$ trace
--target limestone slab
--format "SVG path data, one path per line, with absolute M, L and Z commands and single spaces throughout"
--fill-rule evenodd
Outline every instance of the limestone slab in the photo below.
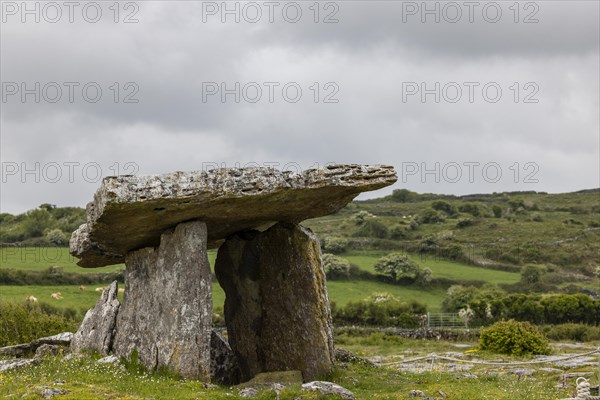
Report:
M 205 222 L 208 228 L 208 248 L 218 247 L 227 236 L 244 230 L 253 229 L 280 221 L 296 223 L 335 212 L 343 207 L 361 192 L 374 190 L 393 184 L 397 178 L 394 170 L 391 166 L 372 165 L 330 165 L 323 168 L 305 170 L 301 172 L 281 171 L 270 168 L 226 168 L 187 173 L 181 172 L 149 176 L 126 176 L 108 177 L 103 180 L 92 201 L 87 207 L 87 222 L 79 227 L 73 234 L 70 241 L 70 253 L 81 260 L 77 264 L 83 267 L 97 267 L 124 262 L 127 252 L 143 248 L 159 246 L 160 234 L 182 222 L 197 220 Z

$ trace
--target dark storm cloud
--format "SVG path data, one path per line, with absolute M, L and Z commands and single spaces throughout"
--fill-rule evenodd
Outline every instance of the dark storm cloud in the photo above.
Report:
M 202 168 L 203 163 L 296 163 L 306 167 L 327 162 L 390 163 L 401 172 L 416 165 L 428 168 L 466 162 L 496 163 L 502 167 L 503 179 L 494 183 L 479 174 L 473 182 L 463 179 L 455 183 L 429 175 L 413 174 L 397 185 L 420 191 L 463 193 L 510 190 L 569 191 L 598 185 L 598 2 L 520 2 L 518 24 L 514 20 L 514 2 L 498 2 L 503 16 L 495 23 L 488 21 L 494 16 L 492 2 L 479 2 L 469 23 L 465 2 L 457 2 L 464 15 L 456 24 L 446 21 L 454 17 L 447 3 L 428 2 L 430 9 L 439 3 L 440 23 L 429 13 L 425 24 L 421 20 L 422 2 L 334 2 L 320 9 L 317 24 L 311 2 L 301 2 L 302 20 L 292 24 L 275 11 L 273 22 L 248 23 L 253 14 L 241 14 L 239 24 L 229 15 L 225 24 L 213 7 L 222 2 L 138 2 L 137 24 L 114 23 L 109 17 L 94 24 L 81 20 L 71 23 L 23 23 L 11 18 L 1 25 L 2 82 L 42 82 L 96 83 L 103 89 L 103 99 L 95 104 L 78 97 L 72 102 L 33 102 L 30 95 L 24 104 L 17 95 L 2 103 L 2 162 L 24 163 L 78 162 L 80 170 L 87 163 L 98 163 L 106 176 L 130 161 L 140 174 Z M 72 182 L 36 183 L 28 176 L 10 175 L 2 185 L 2 211 L 18 212 L 45 202 L 83 206 L 99 183 L 80 175 Z M 454 103 L 428 95 L 423 103 L 419 94 L 402 98 L 407 83 L 431 88 L 452 83 L 463 90 L 462 100 Z M 251 83 L 248 97 L 258 85 L 263 97 L 255 103 L 235 96 L 206 95 L 207 82 L 233 88 Z M 502 88 L 502 99 L 496 103 L 484 100 L 481 89 L 488 82 Z M 293 82 L 303 90 L 298 103 L 283 99 L 282 86 Z M 525 163 L 536 163 L 538 183 L 524 182 Z M 466 82 L 477 82 L 474 102 L 466 101 Z M 268 101 L 268 82 L 276 83 L 274 102 Z M 321 23 L 333 10 L 338 23 Z M 124 103 L 124 95 L 134 93 L 137 103 Z M 114 103 L 112 86 L 116 81 L 120 100 Z M 513 175 L 516 161 L 521 172 L 516 182 Z M 522 102 L 528 94 L 538 103 Z M 519 102 L 514 103 L 515 88 L 519 89 Z M 527 15 L 539 22 L 523 23 Z M 490 12 L 484 17 L 481 11 L 486 6 Z

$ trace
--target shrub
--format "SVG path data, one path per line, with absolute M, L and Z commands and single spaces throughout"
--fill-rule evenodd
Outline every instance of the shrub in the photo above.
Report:
M 436 211 L 432 209 L 428 209 L 426 210 L 420 214 L 420 218 L 419 219 L 421 223 L 426 224 L 442 223 L 446 220 L 445 219 L 441 214 Z
M 51 244 L 58 247 L 67 245 L 68 244 L 68 240 L 65 234 L 59 229 L 52 229 L 47 232 L 45 236 L 46 240 Z
M 449 203 L 445 201 L 441 200 L 437 200 L 439 201 L 434 201 L 431 206 L 434 210 L 440 211 L 444 212 L 449 215 L 452 215 L 456 213 L 456 209 Z
M 500 321 L 481 331 L 480 338 L 479 349 L 486 350 L 496 353 L 514 355 L 518 356 L 528 354 L 550 354 L 550 349 L 548 339 L 534 326 L 527 322 L 519 322 L 512 320 L 508 321 Z
M 375 271 L 390 277 L 395 281 L 397 281 L 402 277 L 408 276 L 411 277 L 416 278 L 420 271 L 420 267 L 416 263 L 409 259 L 407 255 L 399 253 L 392 253 L 379 259 L 374 266 Z
M 398 224 L 392 226 L 390 230 L 389 229 L 390 237 L 393 239 L 402 239 L 406 237 L 407 235 L 407 230 L 405 226 Z
M 346 239 L 337 237 L 325 237 L 321 243 L 321 246 L 324 252 L 328 253 L 337 254 L 343 253 L 346 249 L 348 245 L 348 241 Z
M 459 211 L 462 212 L 470 214 L 475 217 L 476 217 L 480 216 L 480 212 L 479 207 L 475 204 L 471 203 L 467 203 L 460 206 L 459 207 Z
M 73 319 L 74 310 L 62 311 L 49 305 L 8 302 L 2 301 L 0 304 L 0 347 L 29 342 L 40 337 L 48 336 L 67 331 L 75 332 L 78 327 L 79 322 Z
M 527 264 L 521 270 L 521 284 L 524 285 L 531 286 L 539 283 L 546 271 L 546 267 L 542 266 Z
M 389 234 L 387 227 L 382 223 L 373 219 L 366 220 L 355 234 L 355 236 L 370 237 L 382 239 L 388 238 Z
M 558 341 L 563 340 L 569 340 L 583 342 L 595 341 L 600 340 L 600 327 L 595 327 L 582 324 L 568 323 L 569 324 L 553 325 L 547 325 L 543 327 L 543 332 L 549 339 Z
M 350 273 L 350 263 L 345 259 L 341 257 L 331 254 L 325 253 L 322 257 L 323 265 L 327 278 L 332 280 L 341 278 L 344 279 L 349 277 Z
M 463 228 L 474 225 L 474 221 L 472 219 L 468 218 L 460 218 L 456 224 L 457 229 L 458 228 Z
M 352 324 L 378 326 L 393 326 L 407 328 L 417 328 L 419 325 L 419 315 L 426 313 L 426 307 L 418 302 L 403 302 L 389 293 L 374 293 L 368 298 L 364 300 L 356 302 L 349 302 L 345 307 L 332 306 L 332 313 L 335 324 Z
M 373 217 L 373 215 L 367 211 L 364 211 L 364 210 L 357 213 L 352 217 L 356 225 L 361 225 L 369 218 Z
M 502 215 L 502 209 L 501 207 L 497 205 L 493 205 L 492 210 L 495 218 L 500 218 Z

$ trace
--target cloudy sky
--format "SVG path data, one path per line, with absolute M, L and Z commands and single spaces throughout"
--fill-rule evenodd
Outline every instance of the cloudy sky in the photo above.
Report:
M 131 173 L 143 174 L 206 169 L 216 166 L 270 165 L 292 170 L 330 163 L 394 164 L 400 179 L 393 187 L 361 197 L 380 196 L 402 187 L 416 191 L 459 194 L 524 190 L 564 192 L 600 186 L 599 1 L 471 2 L 349 1 L 246 2 L 152 1 L 114 2 L 17 2 L 1 0 L 1 151 L 2 169 L 1 212 L 19 213 L 47 202 L 61 206 L 84 206 L 91 198 L 102 176 Z

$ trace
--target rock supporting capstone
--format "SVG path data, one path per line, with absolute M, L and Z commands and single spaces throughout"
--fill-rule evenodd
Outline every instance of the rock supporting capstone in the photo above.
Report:
M 151 176 L 121 176 L 105 178 L 94 196 L 94 201 L 87 205 L 87 222 L 73 233 L 70 243 L 70 253 L 81 260 L 77 264 L 83 267 L 97 267 L 124 262 L 127 253 L 141 248 L 158 246 L 161 234 L 182 222 L 197 220 L 205 222 L 208 228 L 208 248 L 216 247 L 229 235 L 281 221 L 298 223 L 306 219 L 327 215 L 340 209 L 360 193 L 384 187 L 396 182 L 396 173 L 391 166 L 341 165 L 330 165 L 323 168 L 306 170 L 300 173 L 269 168 L 225 168 L 188 173 L 180 172 Z
M 178 224 L 173 232 L 167 232 L 162 235 L 159 248 L 145 248 L 128 253 L 126 261 L 125 280 L 126 286 L 124 300 L 117 317 L 116 334 L 113 347 L 114 354 L 130 359 L 136 353 L 138 361 L 148 369 L 166 368 L 187 378 L 210 381 L 210 347 L 212 316 L 211 273 L 206 251 L 206 225 L 200 221 Z
M 114 280 L 103 292 L 95 307 L 89 310 L 86 314 L 82 323 L 76 333 L 74 334 L 70 344 L 72 352 L 78 352 L 86 350 L 91 351 L 96 351 L 104 355 L 108 355 L 111 350 L 115 333 L 116 321 L 120 304 L 117 297 L 118 291 L 118 284 Z
M 251 231 L 232 236 L 219 248 L 215 269 L 217 277 L 226 294 L 225 307 L 225 317 L 229 338 L 229 342 L 239 361 L 243 380 L 248 380 L 258 373 L 268 371 L 301 370 L 305 381 L 313 380 L 331 370 L 334 360 L 332 324 L 324 273 L 321 262 L 319 242 L 311 231 L 297 224 L 279 223 L 264 232 Z

